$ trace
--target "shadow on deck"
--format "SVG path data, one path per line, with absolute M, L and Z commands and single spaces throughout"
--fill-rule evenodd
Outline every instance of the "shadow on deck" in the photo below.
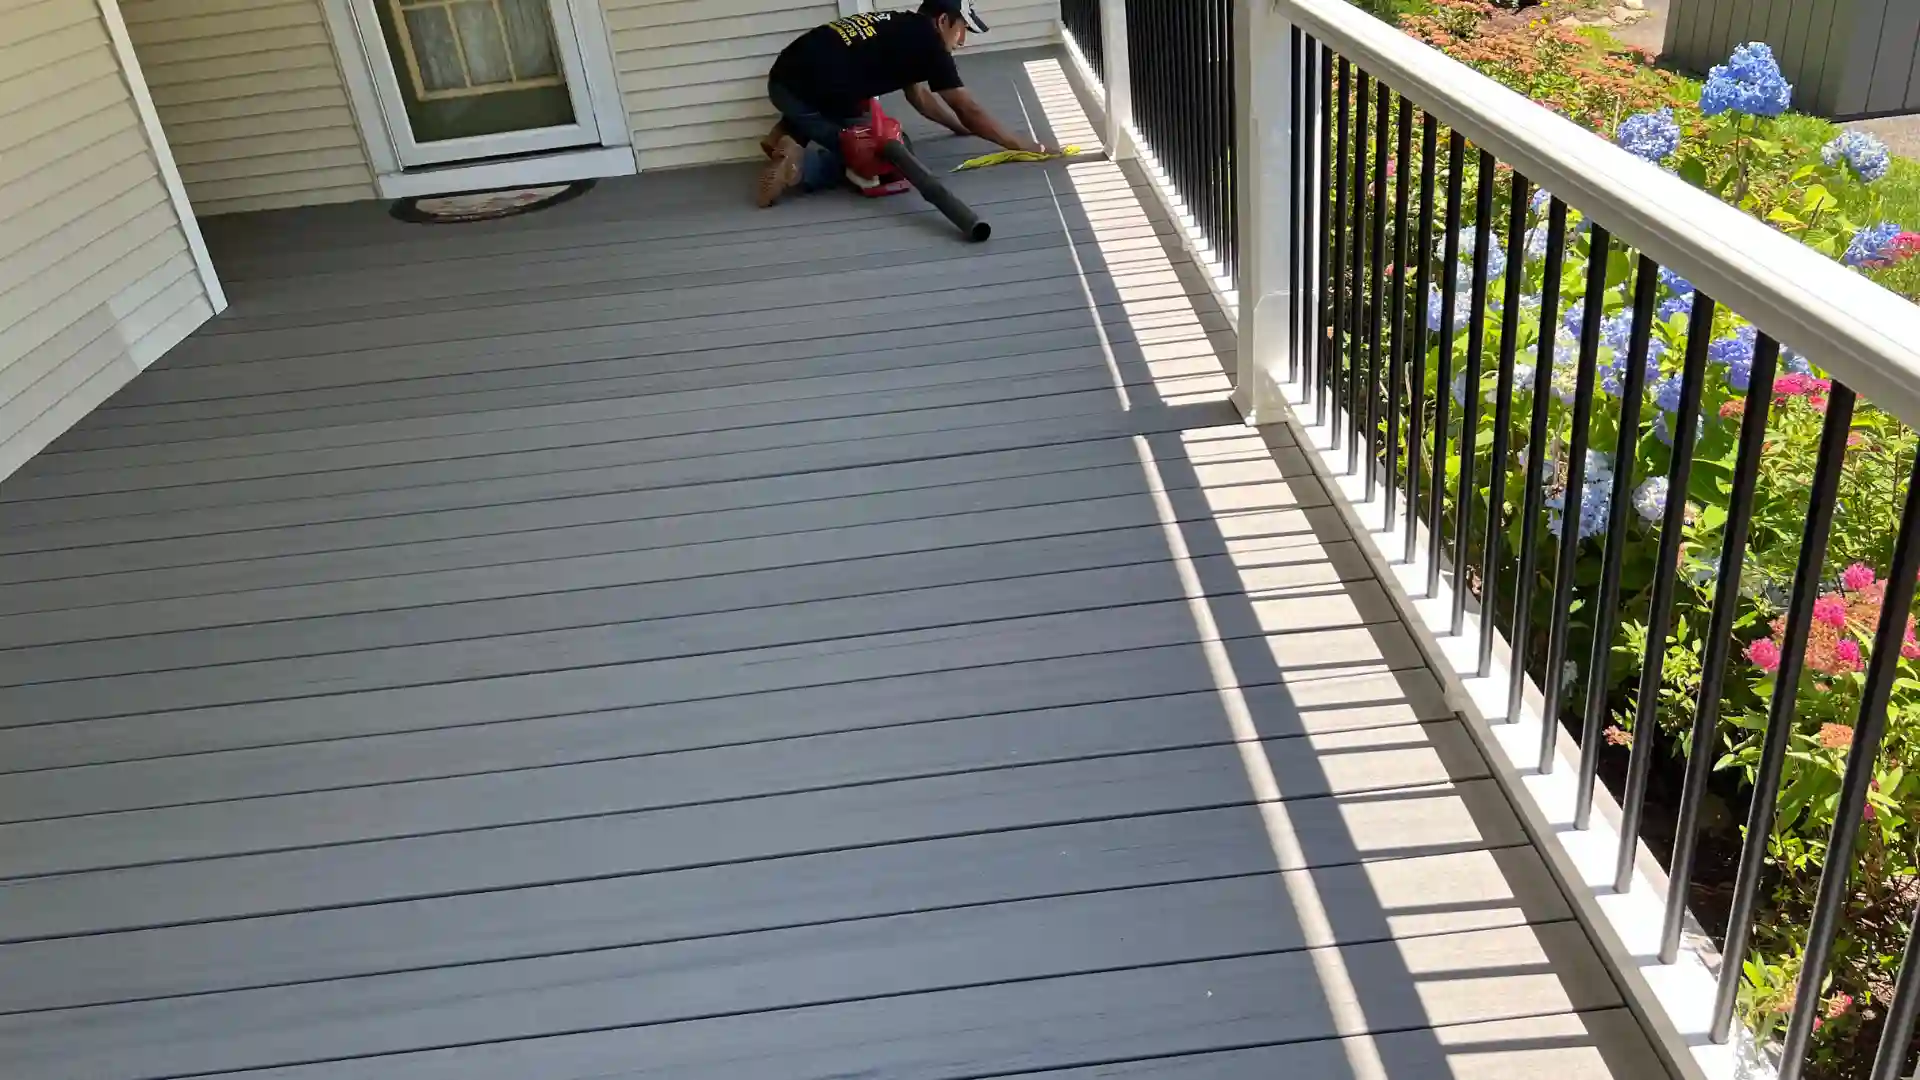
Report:
M 955 183 L 997 226 L 990 245 L 966 247 L 918 200 L 813 196 L 762 214 L 745 208 L 748 167 L 608 181 L 581 201 L 504 223 L 436 228 L 402 225 L 364 204 L 210 222 L 234 307 L 0 489 L 0 1052 L 9 1080 L 160 1078 L 234 1073 L 291 1078 L 929 1078 L 1647 1077 L 1660 1067 L 1403 625 L 1285 430 L 1249 431 L 1226 406 L 1226 324 L 1117 166 L 1096 159 L 966 174 Z M 1031 54 L 969 61 L 989 98 L 1067 141 L 1092 141 L 1055 59 Z M 949 164 L 979 145 L 927 140 L 924 155 Z

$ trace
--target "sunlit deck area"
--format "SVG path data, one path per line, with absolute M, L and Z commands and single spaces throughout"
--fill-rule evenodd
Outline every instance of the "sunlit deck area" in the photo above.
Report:
M 963 68 L 996 111 L 1089 151 L 1080 161 L 960 173 L 952 186 L 995 226 L 991 242 L 968 246 L 920 199 L 823 194 L 753 211 L 750 165 L 607 180 L 579 200 L 515 219 L 457 226 L 410 226 L 368 203 L 212 219 L 205 225 L 232 307 L 0 487 L 0 1066 L 6 1080 L 135 1080 L 228 1075 L 291 1080 L 762 1080 L 1158 1077 L 1176 1080 L 1655 1077 L 1666 1071 L 1377 574 L 1286 426 L 1247 428 L 1228 401 L 1234 335 L 1131 167 L 1108 161 L 1052 54 L 971 57 Z M 922 156 L 947 167 L 985 147 L 923 135 Z

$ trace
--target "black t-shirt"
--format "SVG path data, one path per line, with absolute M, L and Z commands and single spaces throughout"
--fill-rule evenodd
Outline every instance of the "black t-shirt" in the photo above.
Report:
M 867 100 L 925 82 L 934 93 L 951 90 L 963 85 L 953 59 L 932 19 L 911 11 L 885 11 L 854 15 L 814 28 L 792 42 L 777 58 L 770 76 L 829 117 L 839 119 L 864 114 Z

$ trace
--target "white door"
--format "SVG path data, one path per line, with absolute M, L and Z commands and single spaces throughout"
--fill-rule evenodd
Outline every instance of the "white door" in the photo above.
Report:
M 600 138 L 568 0 L 350 0 L 392 141 L 402 166 L 434 165 L 595 145 Z

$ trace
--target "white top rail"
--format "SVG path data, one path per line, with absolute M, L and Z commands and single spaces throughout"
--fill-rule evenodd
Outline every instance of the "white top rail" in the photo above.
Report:
M 1680 179 L 1340 0 L 1273 0 L 1275 12 L 1518 171 L 1600 224 L 1619 239 L 1694 283 L 1717 301 L 1805 356 L 1876 406 L 1920 428 L 1920 307 Z

